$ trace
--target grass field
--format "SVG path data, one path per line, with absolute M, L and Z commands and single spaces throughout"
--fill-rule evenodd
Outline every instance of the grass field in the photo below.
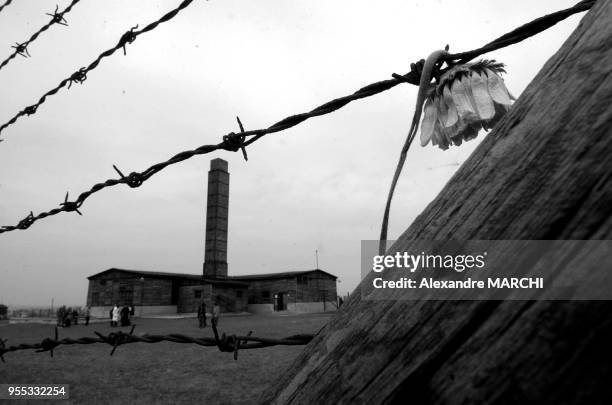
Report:
M 6 363 L 0 363 L 0 383 L 43 384 L 70 384 L 70 403 L 85 404 L 176 404 L 184 403 L 223 404 L 253 404 L 267 385 L 276 380 L 304 346 L 267 348 L 241 351 L 236 362 L 231 353 L 222 353 L 213 347 L 164 342 L 154 344 L 136 343 L 119 347 L 113 356 L 108 356 L 112 348 L 105 344 L 62 346 L 55 349 L 53 359 L 46 353 L 36 353 L 30 350 L 5 354 Z M 330 314 L 306 314 L 286 316 L 230 316 L 220 318 L 219 330 L 230 334 L 244 335 L 252 330 L 254 336 L 279 338 L 299 333 L 316 333 L 330 318 Z M 192 336 L 213 336 L 210 327 L 200 330 L 195 319 L 164 320 L 134 318 L 136 328 L 134 334 L 159 334 L 180 333 Z M 53 326 L 37 324 L 11 324 L 1 323 L 0 338 L 8 340 L 7 345 L 39 342 L 44 338 L 53 336 Z M 130 328 L 112 328 L 105 322 L 86 326 L 81 325 L 60 329 L 60 338 L 90 336 L 96 331 L 106 334 L 121 329 L 128 332 Z M 41 400 L 30 400 L 31 403 L 40 404 Z M 29 403 L 20 399 L 19 404 Z

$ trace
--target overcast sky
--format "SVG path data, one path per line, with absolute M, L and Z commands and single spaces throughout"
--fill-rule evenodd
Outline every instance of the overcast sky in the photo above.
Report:
M 116 164 L 125 172 L 140 171 L 183 150 L 219 142 L 221 135 L 237 130 L 236 114 L 248 129 L 264 128 L 289 115 L 300 113 L 369 84 L 409 70 L 409 64 L 448 44 L 453 52 L 473 49 L 536 17 L 573 5 L 576 1 L 411 1 L 309 0 L 196 1 L 174 19 L 139 37 L 127 50 L 104 60 L 85 82 L 48 99 L 35 115 L 21 119 L 3 133 L 0 148 L 0 225 L 14 225 L 31 210 L 36 213 L 56 207 L 68 190 L 73 197 L 100 181 L 117 177 L 111 165 Z M 123 185 L 94 194 L 82 207 L 83 216 L 63 213 L 37 222 L 28 230 L 0 234 L 0 300 L 9 305 L 50 305 L 52 297 L 56 304 L 85 305 L 88 276 L 112 267 L 201 274 L 204 248 L 206 178 L 211 158 L 228 159 L 231 173 L 228 259 L 230 275 L 313 269 L 318 249 L 320 268 L 338 276 L 340 294 L 354 290 L 360 279 L 360 240 L 378 238 L 388 188 L 413 112 L 417 87 L 402 85 L 373 97 L 352 103 L 337 112 L 307 121 L 292 129 L 265 137 L 250 147 L 248 163 L 240 155 L 224 151 L 194 158 L 166 169 L 135 190 Z M 125 31 L 138 23 L 142 27 L 178 5 L 180 0 L 82 0 L 66 17 L 70 26 L 54 26 L 30 46 L 31 59 L 17 58 L 0 71 L 0 122 L 5 122 L 80 67 L 88 65 L 100 52 L 114 46 Z M 410 153 L 393 202 L 389 238 L 396 238 L 430 202 L 486 134 L 481 132 L 478 139 L 447 151 L 415 145 Z M 582 13 L 525 42 L 485 56 L 507 63 L 506 87 L 517 97 L 575 27 Z M 56 1 L 18 0 L 0 12 L 0 61 L 11 53 L 11 44 L 24 41 L 47 21 Z M 60 10 L 70 2 L 62 0 Z

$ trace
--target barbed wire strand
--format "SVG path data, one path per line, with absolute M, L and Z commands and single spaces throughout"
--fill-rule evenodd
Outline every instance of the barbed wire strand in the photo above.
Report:
M 98 66 L 103 59 L 114 54 L 117 50 L 122 49 L 125 56 L 126 52 L 126 45 L 133 43 L 139 36 L 154 29 L 160 24 L 168 21 L 175 17 L 179 12 L 191 4 L 194 0 L 183 0 L 177 7 L 163 16 L 158 20 L 149 24 L 140 30 L 137 30 L 138 24 L 122 35 L 118 43 L 113 47 L 103 52 L 92 62 L 87 67 L 83 67 L 73 73 L 67 78 L 63 79 L 57 86 L 44 94 L 37 103 L 26 107 L 7 122 L 0 126 L 0 133 L 9 126 L 15 123 L 21 117 L 25 115 L 29 116 L 35 114 L 39 106 L 43 104 L 49 96 L 54 95 L 66 86 L 71 87 L 73 83 L 77 83 L 82 84 L 87 78 L 87 74 Z
M 14 49 L 13 53 L 0 63 L 0 70 L 18 55 L 25 57 L 29 57 L 30 55 L 27 47 L 38 38 L 40 34 L 48 30 L 52 26 L 56 24 L 67 26 L 67 22 L 64 17 L 64 15 L 70 12 L 75 5 L 82 0 L 74 0 L 63 10 L 58 13 L 58 5 L 53 13 L 45 13 L 52 19 L 31 36 L 27 41 L 20 43 L 16 43 L 12 48 Z
M 12 0 L 6 0 L 0 7 L 0 12 L 2 12 L 4 8 L 11 4 L 12 2 Z
M 122 331 L 112 332 L 107 335 L 98 332 L 94 332 L 97 337 L 65 338 L 59 339 L 57 326 L 55 329 L 54 338 L 45 338 L 39 343 L 20 344 L 7 346 L 8 339 L 0 339 L 0 361 L 5 362 L 4 355 L 11 352 L 27 350 L 34 350 L 38 353 L 49 352 L 52 358 L 56 347 L 64 345 L 86 345 L 104 343 L 112 346 L 111 357 L 119 346 L 134 343 L 152 343 L 169 342 L 184 344 L 194 344 L 206 347 L 216 347 L 222 352 L 233 353 L 236 361 L 238 357 L 238 351 L 278 346 L 289 346 L 306 345 L 317 335 L 313 334 L 298 334 L 282 338 L 265 338 L 252 336 L 252 330 L 246 336 L 227 335 L 223 332 L 220 336 L 213 321 L 212 326 L 214 337 L 194 337 L 182 334 L 152 335 L 147 334 L 139 335 L 133 335 L 136 325 L 132 325 L 129 334 Z
M 405 82 L 412 84 L 418 84 L 423 64 L 423 60 L 416 63 L 411 64 L 411 71 L 403 76 L 395 74 L 393 79 L 381 81 L 366 86 L 347 96 L 341 97 L 323 104 L 307 113 L 292 115 L 281 120 L 267 128 L 263 129 L 245 131 L 241 122 L 238 117 L 240 132 L 236 133 L 232 132 L 222 137 L 222 142 L 214 145 L 204 145 L 192 150 L 180 152 L 166 161 L 152 165 L 142 172 L 133 172 L 126 176 L 116 166 L 112 166 L 121 178 L 111 179 L 94 185 L 87 191 L 81 193 L 75 201 L 68 201 L 68 192 L 59 207 L 34 215 L 32 211 L 23 219 L 13 226 L 5 226 L 0 229 L 0 234 L 16 230 L 25 230 L 38 220 L 64 212 L 76 212 L 81 215 L 79 209 L 88 197 L 104 189 L 121 184 L 126 184 L 132 188 L 138 187 L 151 177 L 165 168 L 196 156 L 210 153 L 219 150 L 223 150 L 235 152 L 242 151 L 244 158 L 247 159 L 246 147 L 252 144 L 265 135 L 285 130 L 297 125 L 310 118 L 331 113 L 343 107 L 352 101 L 372 96 L 390 89 L 399 84 Z M 586 10 L 592 6 L 596 0 L 581 1 L 574 7 L 539 18 L 513 31 L 519 37 L 524 39 L 529 37 L 526 33 L 531 32 L 533 36 L 560 21 L 559 15 L 567 17 L 573 14 Z M 515 38 L 507 34 L 479 49 L 461 54 L 464 59 L 468 57 L 473 58 L 490 51 L 499 49 L 509 45 Z

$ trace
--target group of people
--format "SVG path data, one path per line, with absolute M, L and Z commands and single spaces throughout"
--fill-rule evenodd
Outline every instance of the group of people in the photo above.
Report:
M 120 306 L 116 303 L 110 310 L 109 314 L 111 327 L 118 327 L 120 322 L 122 327 L 131 325 L 131 319 L 135 314 L 134 306 L 128 305 Z M 67 308 L 63 306 L 57 309 L 57 326 L 68 327 L 72 325 L 78 325 L 79 313 L 77 309 Z M 198 307 L 198 311 L 197 315 L 199 323 L 199 328 L 203 328 L 207 326 L 207 318 L 206 305 L 205 301 L 201 301 Z M 217 327 L 220 313 L 219 301 L 215 300 L 213 304 L 211 315 L 211 322 Z M 90 316 L 90 308 L 86 307 L 83 313 L 85 320 L 85 326 L 89 326 Z
M 61 306 L 58 309 L 56 313 L 57 319 L 57 325 L 63 327 L 69 327 L 72 325 L 78 325 L 79 313 L 76 308 Z M 87 306 L 84 312 L 85 322 L 85 326 L 89 326 L 90 314 L 90 308 Z
M 198 311 L 197 315 L 199 323 L 199 329 L 207 326 L 206 319 L 207 321 L 206 314 L 206 305 L 205 301 L 201 301 L 198 307 Z M 219 301 L 215 300 L 213 306 L 211 321 L 215 327 L 218 325 L 218 322 L 220 311 Z
M 112 309 L 111 309 L 109 314 L 110 316 L 110 326 L 113 327 L 119 326 L 120 321 L 122 327 L 131 325 L 131 318 L 135 313 L 134 307 L 125 305 L 126 306 L 119 307 L 116 303 Z

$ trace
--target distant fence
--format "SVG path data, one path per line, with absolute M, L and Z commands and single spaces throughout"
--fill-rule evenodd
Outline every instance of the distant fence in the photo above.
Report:
M 194 344 L 207 347 L 216 347 L 222 352 L 232 353 L 237 361 L 239 350 L 246 350 L 277 346 L 289 346 L 306 345 L 314 338 L 314 334 L 300 334 L 282 338 L 262 338 L 253 336 L 251 331 L 244 336 L 219 334 L 214 321 L 212 327 L 215 338 L 203 337 L 193 337 L 181 334 L 155 335 L 144 335 L 138 336 L 133 334 L 136 325 L 133 325 L 129 333 L 120 332 L 113 332 L 107 335 L 95 332 L 96 337 L 84 337 L 75 339 L 69 338 L 59 339 L 58 327 L 55 327 L 55 338 L 45 338 L 39 343 L 27 344 L 7 345 L 8 340 L 0 338 L 0 360 L 5 363 L 4 354 L 24 350 L 34 350 L 38 353 L 49 352 L 52 358 L 55 347 L 63 345 L 85 345 L 103 343 L 113 346 L 109 355 L 113 355 L 119 346 L 134 343 L 149 343 L 170 342 L 188 344 Z

